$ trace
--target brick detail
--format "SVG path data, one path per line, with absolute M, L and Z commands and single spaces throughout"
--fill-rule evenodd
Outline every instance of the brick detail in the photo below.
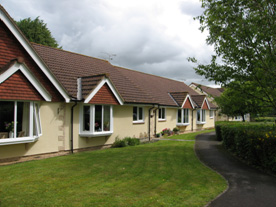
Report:
M 205 99 L 202 109 L 204 109 L 208 110 L 209 109 L 207 103 Z
M 94 104 L 106 104 L 115 105 L 119 105 L 119 103 L 116 98 L 107 84 L 104 84 L 100 90 L 95 95 L 90 101 L 89 103 Z
M 185 103 L 184 104 L 183 108 L 188 109 L 192 109 L 193 108 L 189 98 L 187 98 Z
M 51 95 L 52 97 L 52 101 L 58 102 L 60 101 L 64 101 L 64 99 L 51 82 L 41 70 L 31 57 L 22 46 L 15 37 L 9 30 L 4 23 L 0 20 L 0 68 L 1 68 L 9 63 L 10 61 L 19 57 L 23 58 L 25 63 L 30 70 L 37 79 L 46 89 Z
M 15 73 L 0 85 L 0 99 L 15 100 L 26 100 L 39 101 L 43 101 L 44 99 L 34 87 L 28 80 L 21 71 L 18 71 Z

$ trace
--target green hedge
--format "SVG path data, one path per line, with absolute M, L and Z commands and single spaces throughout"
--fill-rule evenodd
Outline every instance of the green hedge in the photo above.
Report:
M 228 122 L 216 122 L 216 129 L 217 139 L 223 141 L 224 147 L 235 154 L 239 157 L 251 164 L 276 172 L 276 130 L 275 125 L 269 124 L 252 123 Z

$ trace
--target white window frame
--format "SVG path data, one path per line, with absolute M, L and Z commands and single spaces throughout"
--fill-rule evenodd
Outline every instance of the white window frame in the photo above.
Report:
M 206 110 L 204 109 L 197 109 L 196 114 L 197 125 L 198 124 L 205 124 L 206 122 Z M 198 118 L 198 113 L 199 115 L 199 121 Z
M 166 121 L 166 108 L 159 108 L 158 113 L 158 121 Z M 162 115 L 163 113 L 164 115 L 164 117 L 162 117 Z M 161 118 L 160 115 L 160 110 L 161 112 Z M 163 112 L 164 109 L 164 113 Z
M 214 118 L 214 110 L 209 110 L 209 118 L 212 119 Z
M 189 109 L 185 109 L 181 108 L 183 109 L 178 109 L 177 112 L 177 126 L 186 126 L 190 124 L 190 110 Z M 184 119 L 185 111 L 189 112 L 188 113 L 188 122 L 184 122 L 185 120 Z M 179 117 L 178 116 L 178 110 L 181 110 L 181 122 L 178 122 Z
M 141 106 L 133 106 L 133 111 L 134 109 L 136 107 L 137 109 L 137 120 L 133 120 L 133 123 L 144 123 L 144 107 L 139 107 Z M 139 119 L 140 115 L 140 110 L 138 109 L 142 109 L 142 119 Z M 132 114 L 133 112 L 132 110 Z
M 31 143 L 37 141 L 40 136 L 42 136 L 42 129 L 40 117 L 40 106 L 37 102 L 29 101 L 18 101 L 6 100 L 9 102 L 13 102 L 14 104 L 14 119 L 13 117 L 14 127 L 14 137 L 12 138 L 6 138 L 0 139 L 0 146 L 3 145 L 21 144 L 26 143 Z M 17 103 L 20 102 L 26 102 L 30 103 L 29 114 L 29 136 L 21 137 L 17 137 L 17 124 L 16 126 L 17 120 L 17 107 L 18 109 Z M 34 133 L 34 124 L 35 122 L 35 127 L 37 127 L 37 132 L 39 132 L 35 135 L 32 133 Z
M 108 136 L 112 135 L 113 131 L 113 106 L 111 105 L 107 105 L 97 104 L 93 105 L 89 104 L 83 104 L 80 106 L 79 131 L 79 135 L 82 137 L 95 137 L 104 136 Z M 109 106 L 110 108 L 110 130 L 108 131 L 100 131 L 102 132 L 95 131 L 95 106 L 98 105 L 102 106 L 102 121 L 104 120 L 103 118 L 104 114 L 103 109 L 104 106 Z M 83 128 L 83 110 L 84 106 L 89 106 L 90 108 L 90 123 L 93 123 L 90 125 L 90 129 L 88 131 L 84 131 Z M 103 127 L 103 124 L 102 125 Z

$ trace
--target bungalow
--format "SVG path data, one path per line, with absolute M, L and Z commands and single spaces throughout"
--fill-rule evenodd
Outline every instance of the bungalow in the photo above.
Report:
M 0 162 L 32 156 L 39 156 L 52 154 L 57 155 L 77 151 L 104 147 L 109 146 L 115 141 L 116 137 L 123 138 L 127 136 L 139 138 L 150 138 L 154 136 L 165 128 L 173 128 L 177 126 L 183 131 L 191 131 L 214 127 L 214 118 L 209 111 L 215 109 L 214 105 L 207 99 L 205 95 L 201 95 L 184 83 L 177 81 L 111 65 L 108 61 L 32 43 L 27 40 L 4 8 L 0 4 Z
M 215 98 L 220 96 L 223 93 L 224 89 L 225 88 L 214 88 L 199 84 L 192 82 L 189 86 L 193 89 L 197 91 L 199 93 L 206 96 L 209 102 L 213 103 L 216 107 L 217 105 L 215 101 Z M 215 116 L 215 121 L 242 121 L 242 117 L 241 116 L 233 117 L 228 117 L 227 115 L 220 113 L 220 110 L 218 110 Z M 250 114 L 246 114 L 245 116 L 245 120 L 248 121 L 250 121 Z M 210 113 L 212 113 L 211 110 Z

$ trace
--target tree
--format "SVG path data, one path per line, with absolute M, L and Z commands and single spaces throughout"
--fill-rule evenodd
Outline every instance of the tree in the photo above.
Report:
M 232 117 L 237 116 L 242 116 L 243 120 L 245 122 L 244 115 L 250 113 L 251 117 L 252 117 L 257 114 L 264 113 L 268 108 L 264 106 L 262 102 L 258 99 L 255 99 L 251 97 L 248 93 L 238 90 L 234 88 L 239 85 L 238 84 L 235 86 L 232 85 L 231 87 L 225 89 L 223 93 L 218 97 L 215 97 L 215 101 L 218 105 L 221 110 L 221 113 L 225 114 Z M 246 82 L 246 86 L 244 88 L 251 84 L 247 83 Z
M 33 20 L 30 19 L 32 18 L 27 18 L 16 22 L 17 25 L 29 41 L 48 46 L 56 48 L 60 47 L 59 46 L 57 42 L 53 37 L 51 33 L 47 27 L 47 24 L 42 21 L 44 20 L 40 20 L 39 17 L 37 17 Z
M 276 29 L 276 2 L 269 0 L 201 0 L 204 11 L 202 15 L 197 17 L 201 24 L 200 31 L 208 30 L 209 34 L 207 38 L 207 44 L 214 46 L 215 53 L 212 57 L 211 61 L 208 65 L 199 64 L 195 58 L 189 58 L 190 61 L 198 64 L 195 69 L 197 73 L 204 76 L 209 80 L 214 81 L 228 88 L 234 86 L 236 90 L 243 92 L 253 99 L 258 99 L 266 105 L 276 108 Z M 245 89 L 243 85 L 250 83 Z M 234 84 L 230 84 L 234 81 Z

